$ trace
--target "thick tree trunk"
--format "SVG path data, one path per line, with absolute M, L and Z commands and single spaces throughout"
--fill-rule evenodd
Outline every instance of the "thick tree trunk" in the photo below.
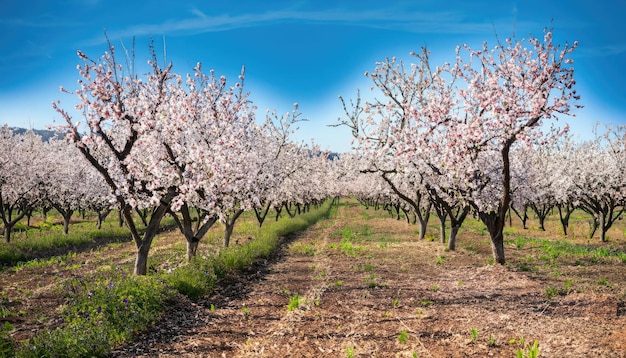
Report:
M 135 263 L 134 270 L 134 275 L 147 275 L 147 271 L 148 257 L 149 251 L 151 244 L 151 239 L 149 243 L 147 242 L 142 245 L 138 246 L 137 250 Z
M 494 262 L 500 264 L 505 264 L 504 246 L 503 233 L 503 228 L 505 220 L 496 212 L 492 212 L 486 213 L 479 213 L 480 219 L 486 226 L 490 236 L 491 243 Z
M 455 226 L 451 226 L 450 233 L 449 241 L 448 244 L 448 248 L 450 251 L 454 251 L 456 247 L 456 240 L 458 232 L 461 227 L 461 225 L 453 225 Z
M 606 220 L 606 216 L 604 213 L 600 213 L 599 217 L 600 217 L 599 227 L 600 229 L 600 236 L 601 242 L 606 242 L 606 233 L 607 229 Z
M 466 206 L 462 208 L 448 208 L 448 215 L 450 218 L 451 227 L 450 232 L 450 236 L 448 244 L 448 248 L 450 251 L 454 251 L 456 247 L 456 241 L 457 235 L 463 223 L 470 211 L 470 206 Z
M 224 233 L 223 244 L 225 248 L 228 248 L 230 243 L 230 239 L 232 236 L 232 235 L 234 228 L 234 223 L 231 224 L 227 222 L 226 224 L 225 222 L 225 229 Z
M 3 232 L 5 240 L 6 243 L 10 243 L 11 238 L 12 226 L 10 226 L 5 223 L 4 226 Z
M 424 212 L 426 213 L 421 213 L 417 215 L 419 223 L 420 230 L 419 231 L 419 238 L 420 240 L 424 240 L 426 235 L 427 227 L 430 215 L 430 212 Z
M 69 210 L 64 213 L 66 214 L 62 214 L 63 220 L 63 230 L 64 234 L 68 235 L 69 231 L 69 225 L 73 214 L 73 210 Z
M 187 244 L 187 248 L 186 257 L 187 262 L 191 262 L 192 259 L 196 256 L 199 245 L 200 240 L 186 240 Z

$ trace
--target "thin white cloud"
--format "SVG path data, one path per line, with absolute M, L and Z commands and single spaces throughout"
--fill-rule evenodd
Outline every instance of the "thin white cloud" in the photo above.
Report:
M 333 24 L 346 25 L 420 33 L 456 34 L 467 33 L 481 33 L 493 31 L 492 23 L 476 22 L 469 21 L 462 14 L 451 11 L 425 12 L 411 11 L 400 12 L 383 9 L 379 10 L 358 11 L 336 10 L 314 11 L 283 10 L 233 15 L 223 15 L 209 16 L 200 10 L 195 8 L 191 10 L 192 17 L 181 19 L 164 21 L 159 23 L 134 25 L 120 30 L 109 31 L 109 37 L 116 38 L 156 34 L 180 35 L 227 31 L 237 29 L 271 25 L 278 23 L 293 22 L 315 24 Z M 102 43 L 102 36 L 90 40 L 91 44 Z

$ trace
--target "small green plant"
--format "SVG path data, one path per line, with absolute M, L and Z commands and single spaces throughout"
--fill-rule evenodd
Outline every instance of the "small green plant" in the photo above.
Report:
M 407 331 L 405 330 L 402 330 L 398 336 L 398 339 L 400 343 L 405 344 L 408 340 L 409 336 Z
M 250 316 L 250 312 L 248 308 L 245 306 L 242 307 L 242 312 L 243 312 L 245 317 L 249 317 Z
M 374 288 L 378 285 L 376 281 L 377 275 L 373 274 L 370 274 L 372 275 L 368 275 L 365 279 L 365 282 L 368 286 L 370 288 Z
M 422 306 L 427 307 L 431 305 L 432 303 L 432 301 L 428 300 L 425 300 L 421 301 Z
M 343 281 L 341 280 L 339 280 L 335 282 L 334 285 L 338 287 L 342 286 L 343 285 Z
M 458 286 L 463 286 L 464 283 L 463 280 L 459 280 L 458 282 Z
M 393 300 L 393 308 L 397 308 L 399 303 L 399 299 L 397 298 Z
M 355 348 L 352 346 L 350 346 L 345 349 L 346 357 L 349 358 L 353 358 L 355 353 Z
M 438 264 L 438 265 L 443 263 L 443 256 L 438 256 L 436 259 L 436 264 Z
M 288 306 L 287 306 L 289 311 L 292 311 L 300 307 L 301 304 L 303 300 L 300 296 L 299 294 L 296 294 L 290 297 Z
M 488 343 L 489 348 L 490 347 L 495 347 L 496 345 L 496 340 L 494 336 L 492 335 L 490 335 Z
M 552 300 L 552 299 L 560 294 L 560 290 L 559 289 L 552 286 L 549 286 L 545 289 L 544 294 L 548 300 Z
M 572 282 L 571 280 L 567 280 L 564 285 L 564 290 L 566 294 L 569 293 L 569 292 L 571 288 Z
M 215 308 L 214 304 L 210 304 L 210 309 L 209 307 L 210 312 L 215 312 L 216 308 Z
M 432 289 L 433 292 L 438 292 L 439 288 L 439 286 L 440 285 L 436 284 L 434 285 L 433 285 L 431 289 Z
M 600 285 L 605 286 L 610 288 L 611 286 L 606 278 L 602 278 L 597 281 L 597 283 Z
M 472 343 L 475 343 L 478 337 L 478 330 L 475 328 L 470 328 L 470 332 L 471 340 Z
M 528 345 L 523 349 L 518 349 L 516 352 L 516 357 L 519 358 L 535 358 L 539 357 L 539 343 L 536 339 L 531 347 L 530 343 L 529 345 Z M 520 342 L 523 346 L 523 342 L 521 338 Z

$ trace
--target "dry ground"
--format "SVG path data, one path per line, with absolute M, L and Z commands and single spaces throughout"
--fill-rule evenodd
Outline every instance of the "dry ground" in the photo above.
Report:
M 626 357 L 625 263 L 613 258 L 576 262 L 576 257 L 565 256 L 543 265 L 528 258 L 537 256 L 537 249 L 529 246 L 519 249 L 509 243 L 506 248 L 509 262 L 506 266 L 489 265 L 490 251 L 487 239 L 469 226 L 461 232 L 457 252 L 446 252 L 439 242 L 415 240 L 415 227 L 352 203 L 340 207 L 336 217 L 318 224 L 293 238 L 286 239 L 282 249 L 275 256 L 224 282 L 214 294 L 197 302 L 179 299 L 162 320 L 132 343 L 117 349 L 112 355 L 118 357 L 449 357 L 515 357 L 516 351 L 537 339 L 541 357 Z M 610 233 L 613 247 L 626 248 L 622 227 Z M 601 245 L 583 238 L 574 233 L 571 239 L 587 245 Z M 525 235 L 556 235 L 529 229 Z M 548 299 L 550 288 L 560 293 Z M 296 295 L 300 296 L 299 305 L 291 303 Z M 549 231 L 556 232 L 556 225 L 550 222 Z M 471 330 L 477 333 L 473 341 Z

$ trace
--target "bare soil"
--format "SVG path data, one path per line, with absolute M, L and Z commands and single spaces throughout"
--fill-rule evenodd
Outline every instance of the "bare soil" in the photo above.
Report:
M 567 258 L 529 273 L 515 268 L 532 249 L 518 250 L 513 246 L 507 247 L 510 265 L 504 266 L 487 264 L 490 258 L 489 245 L 484 236 L 465 230 L 459 239 L 460 249 L 455 252 L 445 252 L 442 243 L 416 240 L 414 227 L 352 204 L 340 207 L 337 217 L 318 224 L 295 237 L 287 239 L 280 252 L 270 259 L 256 264 L 248 271 L 231 277 L 212 295 L 197 302 L 179 298 L 160 322 L 132 343 L 113 351 L 115 357 L 356 357 L 515 357 L 517 349 L 525 349 L 537 339 L 541 357 L 626 357 L 626 322 L 624 304 L 624 264 L 615 260 L 601 260 L 592 265 L 570 264 Z M 549 299 L 546 293 L 550 287 L 562 288 L 561 294 Z M 297 293 L 301 299 L 298 308 L 288 306 Z M 351 233 L 352 250 L 340 241 Z M 567 280 L 573 282 L 567 290 L 562 287 Z M 623 235 L 612 244 L 624 244 Z M 478 333 L 474 341 L 470 332 L 473 328 Z

